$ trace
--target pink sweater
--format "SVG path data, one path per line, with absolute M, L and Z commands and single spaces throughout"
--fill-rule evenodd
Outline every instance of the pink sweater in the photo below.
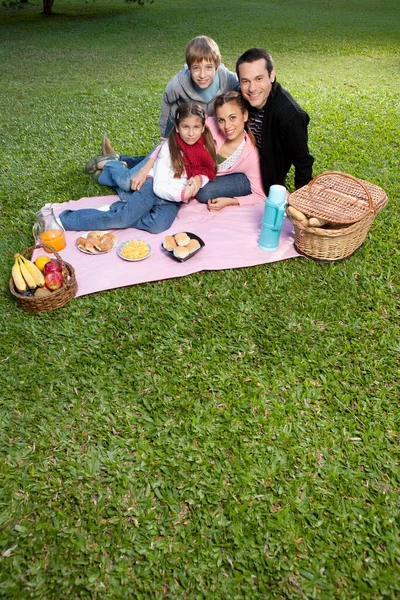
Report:
M 234 173 L 242 173 L 248 177 L 252 193 L 249 195 L 236 198 L 240 205 L 246 205 L 263 203 L 266 197 L 262 186 L 260 164 L 260 159 L 258 150 L 252 143 L 245 131 L 245 144 L 242 152 L 236 161 L 225 171 L 221 173 L 217 172 L 217 176 L 221 176 Z M 206 123 L 212 134 L 215 143 L 217 155 L 226 141 L 224 134 L 220 132 L 216 117 L 208 117 Z M 156 160 L 160 151 L 161 144 L 152 152 L 151 157 Z
M 217 172 L 217 176 L 221 176 L 233 173 L 242 173 L 246 175 L 250 183 L 252 194 L 236 198 L 240 205 L 245 205 L 263 203 L 265 199 L 265 194 L 262 187 L 259 152 L 245 132 L 245 145 L 241 154 L 233 165 L 228 169 L 222 173 Z M 212 134 L 216 147 L 217 155 L 227 139 L 219 129 L 217 121 L 215 117 L 208 117 L 206 123 Z

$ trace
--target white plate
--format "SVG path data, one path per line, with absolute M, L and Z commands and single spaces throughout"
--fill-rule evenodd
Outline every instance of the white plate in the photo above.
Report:
M 110 252 L 116 246 L 117 242 L 117 240 L 116 239 L 111 249 L 106 251 L 100 251 L 96 249 L 95 250 L 94 252 L 90 252 L 84 249 L 79 248 L 75 240 L 75 244 L 79 251 L 88 255 L 95 255 L 104 254 Z M 87 235 L 91 232 L 89 232 L 85 235 L 77 236 L 80 237 L 87 238 Z M 104 231 L 103 233 L 104 235 L 110 232 L 108 231 Z
M 118 256 L 122 259 L 131 262 L 136 262 L 141 261 L 146 259 L 151 255 L 152 251 L 151 245 L 149 244 L 148 243 L 149 248 L 149 252 L 143 257 L 135 259 L 128 258 L 122 255 L 121 252 L 122 248 L 130 241 L 134 241 L 132 240 L 127 240 L 118 246 L 117 251 Z

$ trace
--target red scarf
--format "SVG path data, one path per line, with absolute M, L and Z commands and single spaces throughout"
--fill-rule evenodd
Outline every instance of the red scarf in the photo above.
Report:
M 180 148 L 182 151 L 186 174 L 188 178 L 198 175 L 206 175 L 211 182 L 215 177 L 215 167 L 214 162 L 204 145 L 204 138 L 203 134 L 198 141 L 193 145 L 189 145 L 183 141 L 178 133 L 176 133 L 176 139 Z

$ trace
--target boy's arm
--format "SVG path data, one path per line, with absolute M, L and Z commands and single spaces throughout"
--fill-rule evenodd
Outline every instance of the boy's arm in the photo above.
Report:
M 240 91 L 240 88 L 238 79 L 235 73 L 231 72 L 229 72 L 228 80 L 229 88 L 233 91 Z
M 159 121 L 160 129 L 160 133 L 162 137 L 164 137 L 166 128 L 169 118 L 170 114 L 171 106 L 168 100 L 168 97 L 166 92 L 165 91 L 162 97 L 161 113 Z
M 173 120 L 175 115 L 171 114 L 173 105 L 178 101 L 179 97 L 178 88 L 177 90 L 178 83 L 177 76 L 174 76 L 169 83 L 166 88 L 163 94 L 162 98 L 161 113 L 159 121 L 161 137 L 165 137 L 165 132 L 169 119 Z

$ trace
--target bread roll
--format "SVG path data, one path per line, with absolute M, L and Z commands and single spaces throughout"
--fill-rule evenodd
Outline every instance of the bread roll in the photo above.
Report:
M 185 246 L 190 243 L 190 239 L 187 233 L 181 232 L 176 234 L 175 234 L 174 238 L 178 246 Z
M 101 239 L 102 241 L 106 240 L 110 240 L 114 245 L 117 241 L 117 236 L 111 233 L 106 233 L 108 234 L 104 234 Z
M 112 239 L 103 237 L 99 241 L 95 240 L 94 244 L 97 250 L 101 252 L 106 252 L 110 251 L 113 247 L 114 243 Z
M 312 216 L 309 220 L 309 226 L 314 227 L 321 227 L 327 224 L 329 222 L 324 220 L 323 220 L 313 217 Z
M 88 239 L 92 240 L 101 238 L 104 234 L 104 232 L 102 231 L 92 231 L 87 234 L 87 239 L 90 240 Z
M 181 246 L 177 246 L 173 251 L 174 256 L 178 258 L 183 259 L 189 256 L 189 250 L 186 249 L 188 248 Z
M 166 250 L 171 251 L 178 246 L 173 236 L 166 236 L 163 243 L 163 246 Z
M 86 240 L 85 247 L 86 252 L 95 253 L 96 249 L 94 244 L 92 240 Z
M 78 237 L 76 241 L 76 244 L 79 249 L 84 250 L 85 248 L 86 242 L 86 238 L 82 237 Z
M 293 217 L 296 220 L 300 222 L 304 225 L 308 225 L 308 220 L 307 216 L 300 211 L 291 206 L 289 206 L 287 210 L 287 213 Z
M 189 252 L 191 254 L 200 247 L 200 243 L 195 239 L 190 239 L 190 242 L 185 247 Z

